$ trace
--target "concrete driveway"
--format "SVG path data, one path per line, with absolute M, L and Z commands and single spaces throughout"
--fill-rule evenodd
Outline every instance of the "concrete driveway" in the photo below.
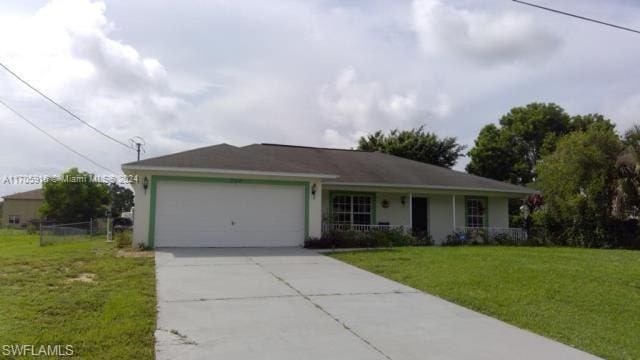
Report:
M 156 332 L 156 353 L 158 359 L 308 359 L 395 359 L 597 359 L 590 355 L 448 302 L 311 251 L 297 248 L 229 249 L 161 249 L 156 252 L 158 307 L 158 328 Z

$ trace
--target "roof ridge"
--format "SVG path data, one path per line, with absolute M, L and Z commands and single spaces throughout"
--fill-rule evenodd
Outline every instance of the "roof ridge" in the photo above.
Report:
M 355 149 L 333 148 L 325 147 L 307 146 L 303 145 L 279 144 L 275 143 L 255 143 L 257 144 L 252 144 L 247 146 L 257 145 L 264 146 L 277 146 L 281 147 L 300 148 L 312 149 L 325 150 L 345 151 L 354 152 L 364 152 L 371 153 L 372 151 L 363 150 Z
M 134 165 L 138 163 L 153 159 L 161 159 L 190 153 L 206 149 L 222 146 L 227 146 L 238 149 L 242 148 L 226 143 L 219 143 L 219 144 L 204 146 L 192 149 L 177 152 L 158 156 L 145 159 L 140 159 L 139 161 L 135 161 L 122 164 L 125 165 Z
M 240 147 L 224 143 L 214 145 L 206 146 L 198 148 L 151 158 L 145 159 L 138 161 L 123 164 L 123 166 L 132 165 L 132 166 L 143 165 L 149 161 L 169 159 L 173 158 L 177 156 L 182 156 L 203 151 L 211 150 L 217 147 L 227 147 L 240 153 L 248 159 L 266 160 L 278 162 L 287 165 L 296 172 L 314 174 L 319 174 L 316 170 L 310 167 L 299 164 L 295 162 L 283 160 L 275 156 L 263 153 L 256 154 L 256 153 L 248 151 L 247 146 Z

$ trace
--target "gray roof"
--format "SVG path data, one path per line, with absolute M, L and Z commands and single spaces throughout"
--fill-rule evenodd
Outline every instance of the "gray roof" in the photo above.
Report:
M 277 172 L 305 173 L 309 174 L 318 173 L 312 169 L 308 168 L 279 159 L 248 151 L 244 148 L 237 147 L 227 144 L 221 144 L 210 146 L 143 160 L 126 164 L 124 166 L 131 165 L 185 168 L 219 169 L 232 170 L 245 170 L 254 171 Z
M 5 200 L 9 199 L 32 200 L 44 200 L 42 189 L 36 189 L 24 192 L 16 193 L 10 195 L 2 196 Z
M 523 187 L 399 157 L 383 153 L 340 149 L 333 149 L 275 144 L 255 144 L 241 147 L 222 144 L 126 164 L 124 166 L 145 166 L 239 170 L 254 171 L 286 172 L 314 174 L 337 175 L 335 179 L 327 180 L 332 183 L 384 185 L 403 185 L 421 187 L 432 187 L 474 189 L 528 193 L 534 190 Z

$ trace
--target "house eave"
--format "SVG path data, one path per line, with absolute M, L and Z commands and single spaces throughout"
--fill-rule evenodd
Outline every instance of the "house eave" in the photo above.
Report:
M 322 185 L 337 186 L 368 187 L 393 188 L 424 190 L 445 190 L 467 192 L 481 192 L 502 193 L 525 196 L 535 193 L 537 190 L 524 188 L 521 190 L 514 190 L 476 187 L 439 186 L 435 185 L 396 184 L 386 183 L 373 183 L 351 182 L 324 181 Z
M 149 166 L 125 164 L 121 167 L 124 172 L 131 171 L 156 172 L 177 172 L 190 173 L 213 174 L 236 175 L 267 176 L 302 178 L 331 179 L 335 179 L 339 177 L 337 175 L 327 174 L 308 173 L 286 172 L 257 171 L 251 170 L 228 169 L 210 168 L 177 167 Z

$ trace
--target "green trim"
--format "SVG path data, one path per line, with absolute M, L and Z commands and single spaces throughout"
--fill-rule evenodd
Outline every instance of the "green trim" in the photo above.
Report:
M 304 240 L 309 237 L 310 191 L 310 181 L 304 181 L 275 180 L 257 179 L 231 178 L 207 177 L 175 176 L 163 176 L 151 175 L 150 188 L 150 205 L 149 218 L 148 241 L 149 247 L 154 247 L 155 243 L 156 198 L 157 196 L 157 185 L 158 181 L 177 181 L 188 182 L 211 183 L 243 184 L 252 185 L 266 185 L 289 186 L 303 186 L 305 194 L 304 198 L 305 202 L 304 211 L 305 211 Z
M 376 192 L 362 192 L 358 191 L 336 190 L 329 190 L 329 210 L 333 213 L 333 195 L 343 195 L 360 196 L 364 195 L 367 196 L 371 196 L 372 200 L 371 219 L 371 225 L 377 224 L 377 196 Z
M 488 197 L 478 196 L 465 196 L 464 198 L 465 220 L 465 227 L 469 227 L 468 220 L 468 210 L 467 201 L 470 200 L 478 200 L 482 201 L 484 208 L 484 224 L 483 224 L 485 228 L 489 227 L 489 210 Z

